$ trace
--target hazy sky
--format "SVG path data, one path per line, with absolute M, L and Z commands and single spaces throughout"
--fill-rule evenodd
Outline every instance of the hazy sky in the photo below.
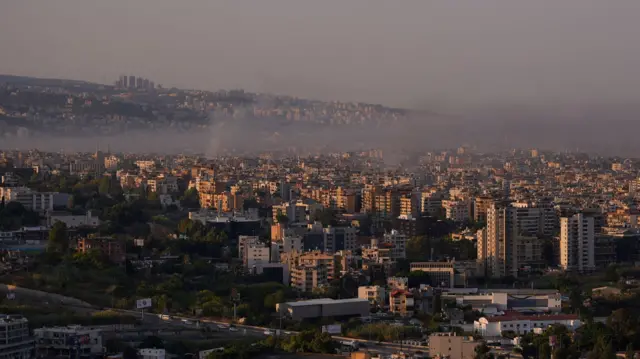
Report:
M 634 101 L 640 98 L 640 0 L 384 0 L 228 0 L 0 0 L 0 73 L 82 79 L 111 83 L 120 74 L 142 75 L 162 84 L 205 89 L 238 88 L 328 99 L 361 100 L 395 105 L 430 108 L 446 105 L 567 102 L 601 101 L 605 102 Z

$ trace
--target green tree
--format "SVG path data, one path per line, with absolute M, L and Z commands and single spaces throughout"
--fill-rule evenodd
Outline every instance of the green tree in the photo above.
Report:
M 98 191 L 100 195 L 105 196 L 109 195 L 111 190 L 111 181 L 110 177 L 106 176 L 103 176 L 99 181 L 98 187 Z
M 186 190 L 184 194 L 180 199 L 182 206 L 188 208 L 200 208 L 199 195 L 198 191 L 194 188 L 191 188 Z
M 540 344 L 538 348 L 538 358 L 541 359 L 549 359 L 551 355 L 551 349 L 548 343 L 546 342 L 544 342 Z
M 285 226 L 289 223 L 289 217 L 281 213 L 278 213 L 276 217 L 277 224 L 278 223 L 279 223 Z
M 618 268 L 617 265 L 613 264 L 607 267 L 605 273 L 605 280 L 612 282 L 616 282 L 619 280 L 620 276 L 618 272 Z
M 125 359 L 138 359 L 138 354 L 136 349 L 130 346 L 128 346 L 124 348 L 122 358 Z
M 68 252 L 69 246 L 69 240 L 67 228 L 66 224 L 63 222 L 57 222 L 56 221 L 49 232 L 49 239 L 47 243 L 47 251 L 62 253 L 63 254 Z
M 474 355 L 474 359 L 489 359 L 493 357 L 490 353 L 490 348 L 486 345 L 487 344 L 483 342 L 475 348 Z

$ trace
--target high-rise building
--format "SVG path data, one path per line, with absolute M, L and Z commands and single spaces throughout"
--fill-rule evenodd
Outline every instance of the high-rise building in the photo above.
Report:
M 594 218 L 581 213 L 577 213 L 569 217 L 562 217 L 560 220 L 560 264 L 563 269 L 571 271 L 584 272 L 589 272 L 595 270 L 595 256 L 594 252 L 595 244 Z
M 136 82 L 136 77 L 134 76 L 129 76 L 128 84 L 128 88 L 133 89 L 131 88 L 135 88 Z
M 127 88 L 128 86 L 128 77 L 126 75 L 122 75 L 121 77 L 120 75 L 120 84 L 121 88 Z
M 541 267 L 545 265 L 543 246 L 543 240 L 537 238 L 540 236 L 551 235 L 556 228 L 557 218 L 552 206 L 548 202 L 530 203 L 519 202 L 515 203 L 494 201 L 488 206 L 486 215 L 487 227 L 478 236 L 477 255 L 479 267 L 484 274 L 490 277 L 498 278 L 506 276 L 517 276 L 519 270 L 529 267 Z

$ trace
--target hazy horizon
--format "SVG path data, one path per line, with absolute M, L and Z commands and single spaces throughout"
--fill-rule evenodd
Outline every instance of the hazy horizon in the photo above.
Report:
M 513 105 L 539 107 L 555 106 L 572 107 L 588 104 L 636 103 L 639 99 L 640 73 L 634 69 L 640 61 L 640 45 L 635 38 L 640 29 L 640 1 L 574 0 L 518 2 L 504 0 L 408 1 L 397 2 L 364 0 L 336 1 L 272 0 L 263 2 L 195 0 L 177 2 L 165 0 L 107 1 L 64 0 L 9 0 L 0 3 L 0 73 L 41 77 L 68 78 L 112 84 L 120 74 L 144 76 L 164 85 L 208 90 L 242 88 L 247 90 L 329 100 L 359 101 L 445 112 Z

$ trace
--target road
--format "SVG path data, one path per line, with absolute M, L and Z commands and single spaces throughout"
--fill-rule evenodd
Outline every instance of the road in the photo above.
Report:
M 254 337 L 266 337 L 265 331 L 270 330 L 274 333 L 275 329 L 237 324 L 232 326 L 238 330 L 229 329 L 229 323 L 199 318 L 179 316 L 172 316 L 167 320 L 161 319 L 158 314 L 150 313 L 144 313 L 142 319 L 144 323 L 171 326 L 178 326 L 192 328 L 197 327 L 198 323 L 208 326 L 212 329 L 227 332 L 231 335 L 237 337 L 249 336 Z M 53 293 L 30 289 L 4 285 L 0 283 L 0 293 L 5 293 L 11 291 L 15 293 L 18 300 L 21 296 L 38 298 L 44 301 L 49 301 L 58 305 L 71 307 L 80 312 L 88 313 L 93 311 L 110 310 L 117 312 L 142 317 L 141 311 L 127 310 L 112 308 L 97 308 L 86 302 L 73 298 L 68 297 Z M 338 336 L 331 336 L 337 341 L 357 342 L 361 344 L 362 349 L 374 353 L 378 353 L 388 355 L 397 352 L 401 350 L 407 353 L 413 353 L 417 351 L 426 352 L 429 350 L 425 347 L 419 346 L 401 345 L 396 343 L 372 341 Z M 279 335 L 292 335 L 298 333 L 291 331 L 282 331 Z
M 201 326 L 208 326 L 215 330 L 226 331 L 238 337 L 248 336 L 257 337 L 266 337 L 267 333 L 264 333 L 268 330 L 275 334 L 276 330 L 272 328 L 235 324 L 232 327 L 236 329 L 230 329 L 229 323 L 207 319 L 201 319 L 192 317 L 178 316 L 170 316 L 167 320 L 160 319 L 159 314 L 148 313 L 144 314 L 143 322 L 150 324 L 162 324 L 166 325 L 188 327 L 192 328 L 197 326 L 199 321 Z M 339 336 L 332 336 L 335 341 L 357 342 L 361 345 L 362 349 L 374 353 L 378 353 L 388 355 L 395 353 L 401 350 L 407 353 L 413 353 L 418 351 L 425 352 L 429 352 L 427 347 L 407 345 L 401 345 L 396 343 L 372 341 Z M 112 309 L 113 310 L 125 314 L 141 316 L 141 312 L 139 311 Z M 297 332 L 291 331 L 280 331 L 280 335 L 287 336 L 297 334 Z

